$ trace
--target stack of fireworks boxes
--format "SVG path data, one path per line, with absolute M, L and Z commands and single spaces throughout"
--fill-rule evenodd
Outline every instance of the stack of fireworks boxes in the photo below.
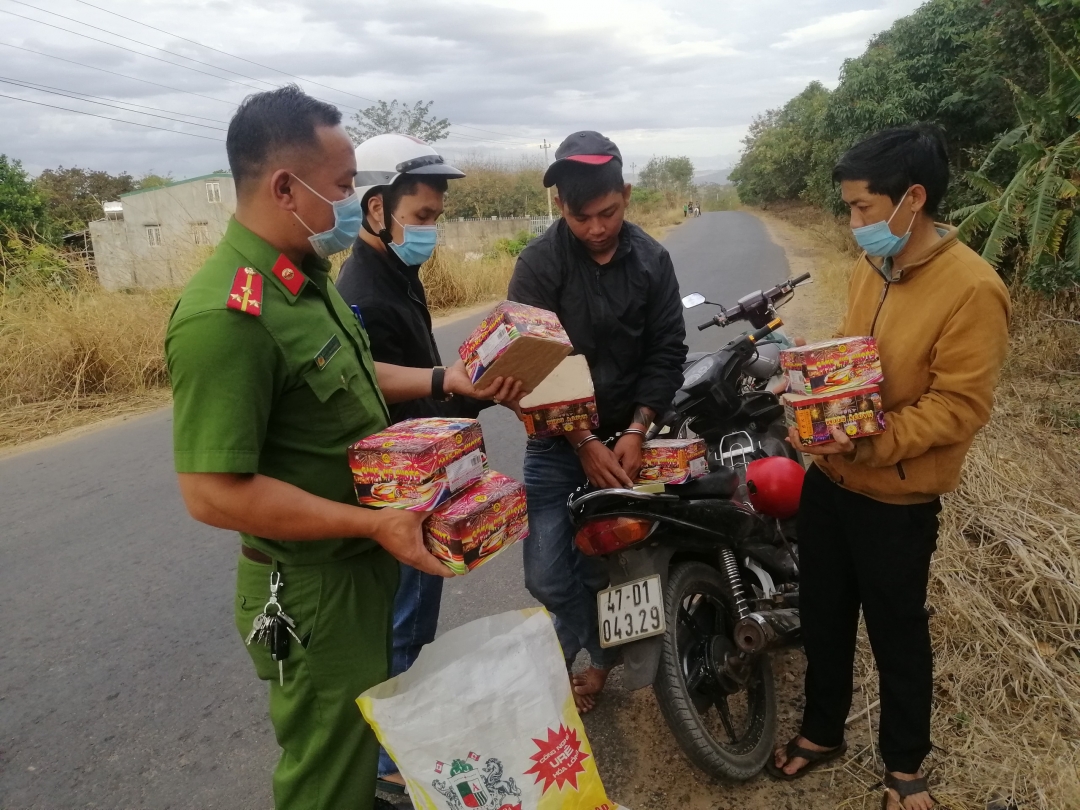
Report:
M 425 542 L 429 550 L 456 574 L 464 574 L 493 558 L 501 550 L 529 535 L 524 487 L 515 480 L 489 469 L 481 427 L 475 419 L 424 418 L 402 421 L 349 447 L 349 459 L 359 503 L 371 507 L 386 507 L 433 512 L 424 525 Z M 485 388 L 495 377 L 514 377 L 529 389 L 536 389 L 573 350 L 570 341 L 554 313 L 504 301 L 483 321 L 458 350 L 476 387 Z M 588 414 L 587 402 L 579 405 Z
M 879 387 L 883 380 L 881 365 L 876 342 L 873 337 L 845 337 L 788 349 L 781 351 L 781 365 L 788 377 L 788 390 L 783 399 L 788 424 L 796 427 L 802 446 L 813 446 L 833 441 L 831 431 L 834 426 L 853 438 L 879 434 L 885 431 L 885 416 L 883 412 Z

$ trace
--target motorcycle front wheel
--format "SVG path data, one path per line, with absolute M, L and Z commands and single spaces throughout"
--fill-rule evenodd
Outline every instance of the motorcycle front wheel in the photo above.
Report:
M 776 703 L 773 676 L 768 655 L 758 655 L 736 681 L 722 671 L 724 656 L 738 654 L 732 639 L 732 621 L 724 578 L 719 571 L 701 562 L 681 563 L 672 568 L 665 594 L 667 629 L 663 637 L 661 658 L 653 688 L 661 711 L 681 748 L 694 765 L 714 777 L 743 782 L 760 772 L 772 751 L 776 728 Z

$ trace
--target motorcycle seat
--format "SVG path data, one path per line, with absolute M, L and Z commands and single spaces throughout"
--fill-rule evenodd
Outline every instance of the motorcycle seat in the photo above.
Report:
M 676 495 L 682 499 L 731 498 L 736 492 L 741 483 L 738 473 L 730 467 L 722 467 L 704 476 L 683 484 L 665 486 L 665 492 Z

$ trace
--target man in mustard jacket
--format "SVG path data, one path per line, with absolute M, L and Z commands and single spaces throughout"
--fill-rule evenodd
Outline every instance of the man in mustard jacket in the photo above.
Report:
M 815 456 L 803 488 L 798 524 L 801 562 L 801 605 L 807 662 L 805 710 L 800 735 L 778 750 L 769 771 L 789 780 L 844 752 L 844 724 L 851 705 L 853 665 L 859 612 L 862 608 L 881 683 L 880 751 L 886 766 L 887 810 L 930 810 L 934 805 L 920 766 L 931 749 L 932 651 L 925 604 L 931 556 L 936 547 L 941 495 L 958 487 L 963 462 L 977 432 L 990 418 L 994 389 L 1007 352 L 1010 305 L 1007 288 L 990 265 L 957 238 L 956 229 L 933 221 L 948 185 L 949 171 L 945 143 L 937 129 L 920 126 L 882 131 L 851 148 L 834 168 L 833 177 L 850 209 L 851 227 L 864 252 L 853 271 L 846 314 L 838 336 L 875 336 L 885 377 L 881 389 L 887 428 L 883 434 L 854 440 L 834 429 L 834 442 L 802 450 Z

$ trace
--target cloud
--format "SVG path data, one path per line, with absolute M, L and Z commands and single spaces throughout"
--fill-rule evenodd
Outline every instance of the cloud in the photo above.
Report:
M 69 0 L 29 0 L 43 11 L 19 8 L 35 22 L 0 14 L 0 76 L 99 97 L 68 98 L 0 83 L 0 105 L 0 149 L 35 171 L 63 164 L 137 173 L 153 169 L 183 177 L 224 167 L 224 144 L 191 136 L 223 137 L 225 133 L 190 125 L 223 126 L 245 94 L 296 79 L 310 93 L 338 104 L 348 117 L 375 99 L 436 100 L 434 110 L 454 123 L 446 151 L 477 151 L 513 159 L 538 155 L 541 139 L 556 142 L 575 128 L 596 128 L 621 138 L 628 158 L 680 152 L 709 162 L 735 153 L 753 115 L 783 103 L 812 80 L 834 82 L 843 59 L 860 53 L 868 37 L 917 5 L 917 0 L 717 0 L 708 4 L 687 0 L 412 0 L 408 3 L 373 0 L 132 0 L 107 7 L 162 30 L 156 31 Z M 30 101 L 166 128 L 164 132 L 34 105 Z M 186 41 L 194 40 L 250 60 L 245 62 Z M 120 110 L 105 106 L 104 98 L 141 106 Z M 150 116 L 154 112 L 191 121 L 187 125 Z M 84 38 L 79 32 L 131 49 L 123 50 Z M 44 21 L 73 30 L 70 34 L 45 27 Z M 42 52 L 45 56 L 5 47 L 4 43 Z M 74 18 L 74 23 L 49 15 L 48 10 Z

